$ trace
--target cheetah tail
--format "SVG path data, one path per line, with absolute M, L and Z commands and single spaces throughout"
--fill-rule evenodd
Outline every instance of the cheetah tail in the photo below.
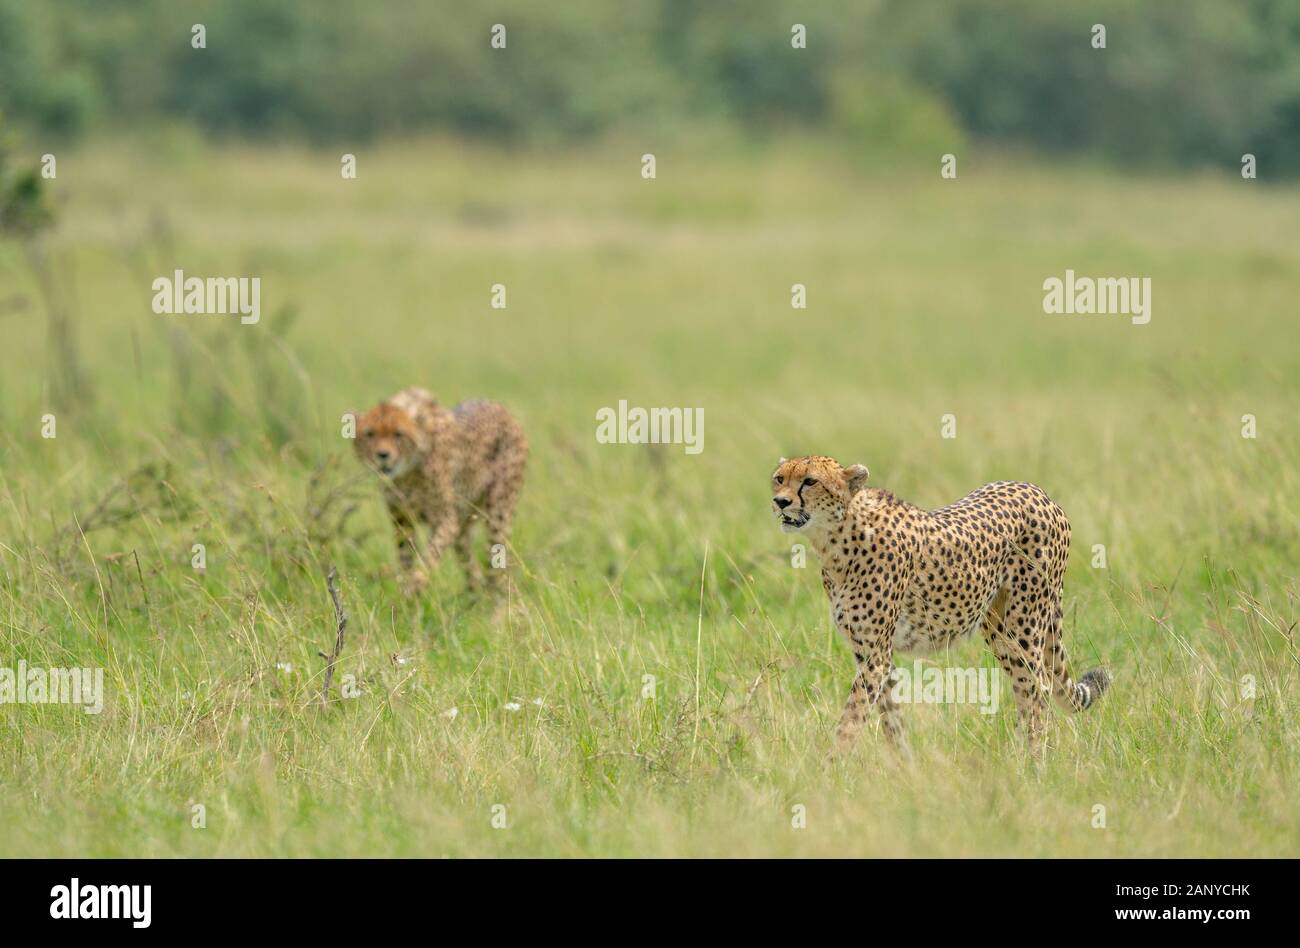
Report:
M 1097 701 L 1105 690 L 1109 687 L 1113 679 L 1109 672 L 1101 668 L 1095 668 L 1082 675 L 1078 681 L 1074 683 L 1068 695 L 1068 702 L 1071 709 L 1077 711 L 1085 710 Z

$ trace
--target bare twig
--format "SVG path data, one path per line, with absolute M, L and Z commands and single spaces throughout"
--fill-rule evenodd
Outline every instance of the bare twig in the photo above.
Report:
M 116 481 L 103 493 L 90 511 L 82 515 L 74 515 L 73 522 L 58 531 L 55 540 L 61 543 L 86 533 L 122 524 L 143 515 L 149 509 L 162 507 L 168 500 L 175 500 L 176 494 L 169 481 L 170 466 L 165 463 L 145 463 Z M 148 495 L 147 490 L 152 490 L 153 496 Z
M 327 587 L 332 599 L 336 616 L 337 628 L 335 643 L 332 652 L 327 655 L 323 652 L 318 653 L 327 661 L 321 699 L 322 707 L 328 707 L 330 689 L 336 663 L 343 649 L 345 632 L 348 617 L 343 605 L 335 582 L 337 575 L 336 567 L 331 565 L 327 574 Z
M 740 710 L 743 711 L 747 710 L 757 691 L 767 678 L 769 671 L 776 667 L 779 671 L 780 664 L 778 660 L 773 660 L 765 664 L 761 669 L 751 685 L 748 689 Z
M 307 541 L 314 547 L 326 547 L 333 542 L 344 537 L 347 521 L 360 507 L 356 499 L 358 485 L 369 477 L 367 472 L 362 471 L 330 486 L 325 486 L 325 476 L 336 464 L 338 456 L 332 456 L 316 466 L 310 476 L 305 514 Z
M 681 775 L 663 762 L 657 756 L 636 751 L 606 751 L 588 755 L 585 760 L 596 761 L 611 758 L 624 758 L 639 761 L 648 773 L 660 771 L 679 781 L 683 780 Z

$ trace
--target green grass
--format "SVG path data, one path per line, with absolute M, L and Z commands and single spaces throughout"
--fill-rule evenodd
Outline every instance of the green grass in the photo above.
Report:
M 853 169 L 801 150 L 661 149 L 657 181 L 639 178 L 640 143 L 562 154 L 501 154 L 433 140 L 359 153 L 359 180 L 341 180 L 337 154 L 221 146 L 160 137 L 144 145 L 102 144 L 59 155 L 58 281 L 76 314 L 91 395 L 63 405 L 38 293 L 15 245 L 0 246 L 0 300 L 26 300 L 0 317 L 0 664 L 105 667 L 106 709 L 97 717 L 66 706 L 0 705 L 0 855 L 1212 855 L 1300 855 L 1296 621 L 1300 540 L 1297 410 L 1300 191 L 1232 177 L 1130 178 L 992 153 L 964 155 L 957 182 L 925 170 Z M 830 453 L 920 506 L 937 507 L 990 480 L 1038 482 L 1071 516 L 1075 541 L 1066 582 L 1066 643 L 1077 671 L 1105 662 L 1117 684 L 1087 715 L 1052 714 L 1052 749 L 1040 764 L 1026 759 L 1008 705 L 990 718 L 970 706 L 906 707 L 915 760 L 899 766 L 869 733 L 851 758 L 823 763 L 853 667 L 830 624 L 814 561 L 797 570 L 769 512 L 768 476 L 779 455 Z M 528 429 L 534 452 L 515 532 L 513 610 L 502 625 L 462 592 L 458 569 L 446 562 L 421 602 L 401 599 L 378 489 L 357 475 L 339 417 L 412 383 L 452 400 L 483 395 L 509 404 Z M 150 280 L 179 266 L 189 273 L 262 276 L 261 325 L 152 314 Z M 1069 267 L 1081 274 L 1153 278 L 1153 320 L 1043 315 L 1041 281 Z M 705 452 L 595 443 L 595 411 L 618 402 L 705 408 Z M 338 672 L 358 680 L 363 694 L 323 710 L 316 702 L 335 623 L 322 573 L 336 563 L 351 622 Z M 115 482 L 145 466 L 110 503 L 120 520 L 86 520 Z M 939 662 L 993 664 L 978 639 Z M 508 285 L 508 310 L 488 307 L 491 284 Z M 808 285 L 809 309 L 789 307 L 794 282 Z M 44 412 L 57 412 L 57 438 L 39 437 Z M 207 571 L 190 568 L 193 543 L 206 545 Z M 1093 544 L 1105 544 L 1109 568 L 1091 568 Z M 957 416 L 957 438 L 939 437 L 945 413 Z M 206 806 L 207 828 L 191 828 L 192 805 Z M 1246 413 L 1257 416 L 1258 438 L 1240 436 Z

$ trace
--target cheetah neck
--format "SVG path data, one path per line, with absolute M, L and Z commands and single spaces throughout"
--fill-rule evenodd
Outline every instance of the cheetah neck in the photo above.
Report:
M 409 503 L 412 498 L 418 495 L 419 488 L 422 482 L 421 464 L 414 465 L 397 477 L 386 479 L 383 484 L 384 490 L 393 500 L 403 503 Z
M 828 568 L 840 558 L 838 554 L 848 527 L 849 521 L 845 512 L 841 512 L 838 518 L 832 523 L 816 527 L 806 532 L 809 543 L 821 562 Z
M 881 489 L 865 489 L 854 496 L 848 506 L 839 510 L 834 520 L 819 529 L 808 531 L 807 536 L 810 544 L 830 576 L 838 581 L 843 579 L 850 562 L 844 551 L 845 547 L 853 547 L 853 533 L 860 529 L 870 529 L 874 521 L 876 510 L 892 500 L 892 495 Z

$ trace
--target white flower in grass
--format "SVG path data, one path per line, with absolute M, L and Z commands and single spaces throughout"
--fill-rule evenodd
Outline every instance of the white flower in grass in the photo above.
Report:
M 532 705 L 533 704 L 538 707 L 544 707 L 544 698 L 538 697 L 532 701 Z
M 513 701 L 507 703 L 503 706 L 505 710 L 512 712 L 518 712 L 523 707 L 518 701 Z
M 442 717 L 448 720 L 455 720 L 459 713 L 458 707 L 453 707 L 442 713 Z
M 291 663 L 287 662 L 280 662 L 275 665 L 276 669 L 286 674 L 292 673 L 293 667 Z

